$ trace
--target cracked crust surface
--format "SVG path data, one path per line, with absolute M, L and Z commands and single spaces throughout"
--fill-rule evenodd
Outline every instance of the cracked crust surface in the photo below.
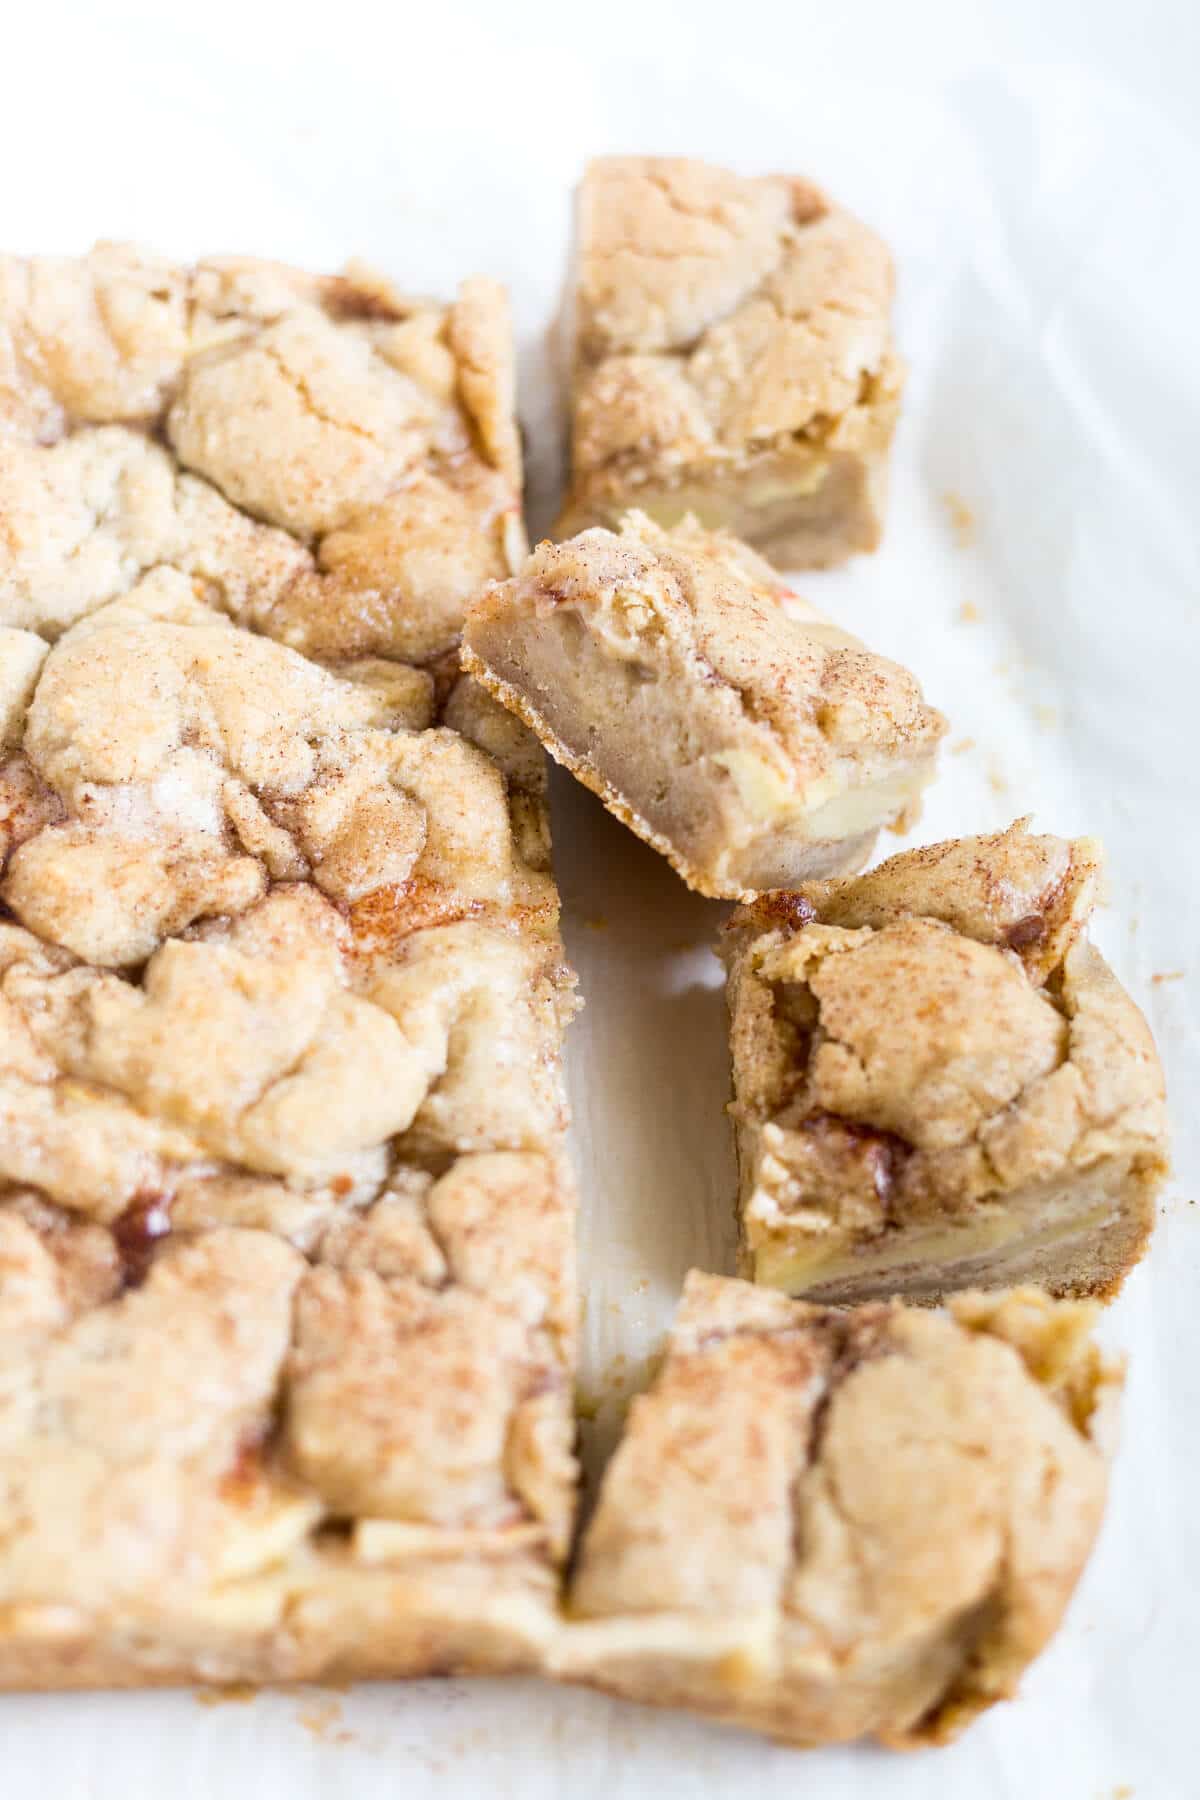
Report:
M 558 1044 L 572 1001 L 552 921 L 494 893 L 460 896 L 463 917 L 426 924 L 400 882 L 350 904 L 294 871 L 271 881 L 223 822 L 203 854 L 257 871 L 231 911 L 196 919 L 196 882 L 175 861 L 121 848 L 141 880 L 132 914 L 157 941 L 137 968 L 94 965 L 62 942 L 80 909 L 67 888 L 59 915 L 0 925 L 0 1326 L 8 1375 L 0 1380 L 0 1682 L 32 1686 L 530 1666 L 555 1618 L 556 1568 L 567 1548 L 574 1484 L 570 1390 L 575 1315 Z M 448 741 L 491 779 L 443 795 L 486 838 L 490 800 L 508 823 L 497 773 L 478 752 L 441 730 L 408 736 Z M 143 833 L 149 826 L 130 782 L 118 796 Z M 130 896 L 107 870 L 94 878 L 124 906 Z
M 456 732 L 397 721 L 386 681 L 340 678 L 198 606 L 164 610 L 159 596 L 100 608 L 46 649 L 0 779 L 14 796 L 0 926 L 0 1336 L 0 1682 L 31 1686 L 529 1666 L 554 1620 L 556 1576 L 571 1522 L 574 1305 L 559 1044 L 572 1004 L 548 874 L 522 860 L 509 802 L 528 751 L 509 742 L 512 776 Z M 512 736 L 481 695 L 456 709 L 477 735 Z M 540 772 L 524 803 L 540 811 Z
M 0 757 L 0 1687 L 62 1687 L 530 1668 L 554 1629 L 575 1486 L 571 1398 L 576 1313 L 559 1045 L 574 999 L 558 936 L 540 752 L 514 720 L 447 666 L 475 525 L 401 526 L 404 550 L 461 584 L 443 608 L 428 585 L 362 587 L 387 565 L 387 534 L 422 493 L 517 490 L 505 314 L 488 284 L 468 284 L 455 308 L 408 302 L 371 276 L 324 281 L 260 263 L 172 269 L 108 248 L 82 263 L 0 263 Z M 467 583 L 498 570 L 489 550 Z
M 746 1270 L 761 1281 L 825 1299 L 852 1301 L 893 1293 L 928 1300 L 962 1287 L 1036 1280 L 1059 1294 L 1112 1294 L 1144 1250 L 1153 1222 L 1153 1200 L 1167 1167 L 1163 1076 L 1145 1020 L 1086 936 L 1101 866 L 1096 842 L 1032 835 L 1020 820 L 1006 832 L 904 852 L 859 878 L 764 896 L 732 917 L 723 948 L 728 970 L 743 1252 Z
M 154 570 L 176 570 L 192 582 L 199 597 L 248 625 L 324 661 L 383 655 L 425 663 L 454 645 L 467 599 L 485 580 L 509 573 L 524 550 L 511 331 L 504 290 L 484 278 L 469 279 L 448 307 L 407 296 L 370 270 L 319 278 L 269 263 L 228 259 L 177 268 L 124 246 L 105 243 L 81 260 L 0 257 L 0 623 L 57 631 L 127 591 Z
M 1106 1451 L 1119 1377 L 1087 1339 L 1095 1309 L 1028 1290 L 960 1296 L 948 1316 L 877 1303 L 850 1311 L 809 1306 L 740 1282 L 692 1273 L 658 1378 L 634 1405 L 583 1542 L 571 1591 L 571 1622 L 558 1649 L 559 1672 L 647 1703 L 690 1706 L 797 1744 L 841 1742 L 870 1733 L 896 1745 L 946 1740 L 992 1702 L 1007 1696 L 1057 1628 L 1096 1535 L 1106 1495 Z
M 615 525 L 624 509 L 638 507 L 669 526 L 689 512 L 747 538 L 782 567 L 825 566 L 877 545 L 881 530 L 887 455 L 899 405 L 903 373 L 891 337 L 892 264 L 885 246 L 868 228 L 805 180 L 782 176 L 747 178 L 682 157 L 608 157 L 591 163 L 579 188 L 571 310 L 574 329 L 572 487 L 557 534 L 566 537 L 591 524 Z
M 879 828 L 912 816 L 946 725 L 906 670 L 865 648 L 788 590 L 761 559 L 734 538 L 687 523 L 669 532 L 632 513 L 618 534 L 595 528 L 564 544 L 541 543 L 516 578 L 485 590 L 470 612 L 463 641 L 463 665 L 534 730 L 548 749 L 701 892 L 725 898 L 856 867 L 866 859 Z

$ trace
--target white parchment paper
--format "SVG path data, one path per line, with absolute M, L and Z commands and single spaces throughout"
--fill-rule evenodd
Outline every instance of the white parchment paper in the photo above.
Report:
M 1110 849 L 1110 904 L 1096 935 L 1150 1017 L 1169 1065 L 1179 1173 L 1164 1201 L 1153 1252 L 1104 1324 L 1131 1358 L 1124 1436 L 1105 1533 L 1064 1630 L 1009 1704 L 949 1750 L 905 1758 L 865 1749 L 800 1755 L 721 1729 L 531 1682 L 438 1682 L 200 1705 L 193 1693 L 0 1698 L 1 1800 L 259 1799 L 618 1800 L 809 1794 L 828 1800 L 1195 1800 L 1200 1793 L 1197 1607 L 1200 1596 L 1200 1160 L 1196 967 L 1198 911 L 1200 361 L 1196 351 L 1200 138 L 1186 117 L 1200 81 L 1192 6 L 919 3 L 835 8 L 610 3 L 601 11 L 463 3 L 426 7 L 209 5 L 196 9 L 76 2 L 4 10 L 0 217 L 6 248 L 79 251 L 97 235 L 128 235 L 180 254 L 237 248 L 333 268 L 355 253 L 432 292 L 479 268 L 510 282 L 519 321 L 536 524 L 548 516 L 559 452 L 544 335 L 562 277 L 569 185 L 595 150 L 684 150 L 745 168 L 808 171 L 886 231 L 901 266 L 900 338 L 912 368 L 884 551 L 799 585 L 846 626 L 916 669 L 953 729 L 915 841 L 1000 826 L 1029 811 L 1043 829 L 1098 832 Z M 709 946 L 720 916 L 565 778 L 554 787 L 557 868 L 587 1012 L 572 1034 L 570 1069 L 580 1183 L 589 1469 L 602 1457 L 690 1266 L 730 1267 L 732 1185 L 723 1007 Z

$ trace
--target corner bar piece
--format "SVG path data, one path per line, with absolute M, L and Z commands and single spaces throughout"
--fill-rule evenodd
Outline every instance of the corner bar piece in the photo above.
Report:
M 815 1307 L 735 1281 L 692 1273 L 658 1378 L 634 1405 L 583 1541 L 571 1593 L 571 1618 L 555 1651 L 558 1673 L 649 1704 L 689 1707 L 802 1746 L 847 1741 L 869 1733 L 898 1746 L 946 1740 L 991 1703 L 1006 1697 L 1058 1627 L 1098 1530 L 1108 1482 L 1104 1452 L 1119 1379 L 1087 1339 L 1094 1308 L 1051 1301 L 1035 1290 L 959 1297 L 948 1316 L 879 1303 L 850 1311 Z
M 895 1295 L 928 1302 L 961 1288 L 1036 1281 L 1057 1294 L 1110 1296 L 1146 1247 L 1168 1158 L 1162 1071 L 1145 1020 L 1086 936 L 1102 855 L 1095 841 L 1033 836 L 1021 820 L 1003 834 L 955 840 L 900 854 L 859 878 L 766 895 L 731 918 L 722 949 L 728 971 L 743 1268 L 759 1282 L 834 1303 Z
M 563 544 L 540 543 L 515 579 L 487 588 L 471 609 L 463 639 L 463 665 L 536 732 L 546 747 L 702 894 L 730 898 L 862 866 L 881 827 L 912 819 L 946 723 L 923 699 L 915 677 L 841 630 L 784 586 L 760 558 L 727 534 L 704 531 L 690 521 L 667 533 L 636 512 L 625 519 L 619 534 L 594 528 Z
M 749 179 L 691 160 L 672 157 L 610 157 L 591 163 L 578 192 L 575 264 L 567 304 L 573 386 L 572 484 L 557 536 L 568 536 L 589 525 L 614 525 L 633 506 L 669 527 L 692 513 L 708 526 L 732 529 L 783 568 L 823 567 L 876 547 L 881 535 L 889 451 L 904 375 L 891 335 L 892 264 L 887 248 L 872 231 L 805 180 L 780 175 Z
M 57 634 L 100 604 L 122 597 L 151 571 L 176 570 L 201 598 L 239 622 L 327 662 L 386 655 L 424 664 L 454 648 L 467 599 L 485 580 L 510 573 L 524 553 L 520 450 L 514 414 L 514 355 L 506 295 L 489 279 L 469 278 L 448 306 L 411 296 L 363 267 L 329 278 L 250 259 L 213 259 L 185 268 L 117 244 L 101 244 L 82 259 L 0 257 L 0 623 Z

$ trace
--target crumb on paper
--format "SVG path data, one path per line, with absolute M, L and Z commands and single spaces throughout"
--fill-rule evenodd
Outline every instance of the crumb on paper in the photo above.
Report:
M 1186 971 L 1182 969 L 1172 970 L 1154 972 L 1151 976 L 1151 984 L 1156 986 L 1185 979 Z
M 636 1295 L 648 1291 L 650 1285 L 649 1278 L 643 1276 L 634 1281 L 632 1286 L 632 1290 Z
M 296 1721 L 318 1741 L 324 1744 L 348 1744 L 354 1742 L 354 1733 L 344 1727 L 341 1702 L 335 1697 L 313 1697 L 305 1703 L 296 1715 Z
M 194 1698 L 198 1704 L 209 1708 L 227 1704 L 243 1704 L 251 1702 L 257 1697 L 261 1690 L 257 1685 L 246 1682 L 231 1682 L 198 1689 L 194 1691 Z
M 1000 797 L 1006 796 L 1009 791 L 1009 783 L 999 767 L 993 766 L 988 772 L 987 778 L 989 786 L 994 794 Z
M 977 524 L 975 512 L 961 494 L 951 490 L 942 494 L 942 500 L 954 538 L 959 548 L 968 548 L 975 542 Z
M 964 601 L 959 609 L 958 616 L 959 623 L 977 623 L 982 618 L 978 608 L 972 601 Z
M 949 750 L 952 755 L 960 755 L 973 750 L 976 746 L 976 740 L 971 737 L 965 737 L 950 745 Z

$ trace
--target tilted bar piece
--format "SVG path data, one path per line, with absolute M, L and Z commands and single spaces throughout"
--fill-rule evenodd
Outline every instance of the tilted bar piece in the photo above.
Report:
M 551 753 L 602 798 L 611 811 L 668 858 L 688 885 L 709 896 L 734 897 L 862 866 L 881 828 L 913 817 L 946 726 L 906 669 L 871 651 L 789 590 L 757 555 L 735 539 L 688 523 L 668 532 L 631 513 L 618 533 L 593 528 L 562 544 L 541 543 L 514 579 L 488 587 L 470 610 L 463 640 L 463 665 L 536 732 Z

